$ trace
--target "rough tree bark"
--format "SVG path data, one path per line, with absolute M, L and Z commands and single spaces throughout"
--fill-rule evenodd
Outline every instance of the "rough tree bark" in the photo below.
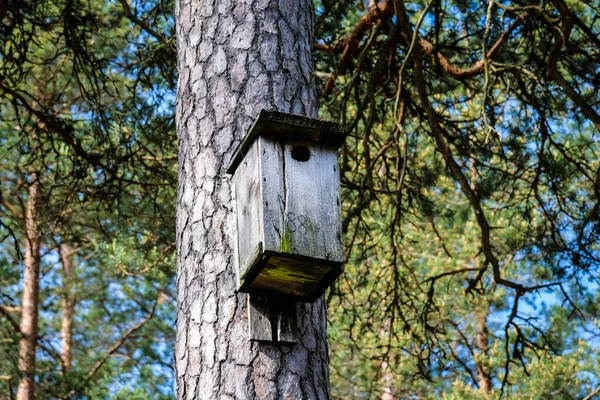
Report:
M 248 338 L 247 294 L 236 294 L 233 248 L 235 238 L 233 201 L 230 179 L 225 173 L 225 167 L 240 140 L 261 108 L 272 109 L 315 117 L 317 112 L 311 53 L 313 34 L 313 12 L 311 0 L 207 0 L 199 1 L 177 0 L 175 12 L 177 30 L 178 62 L 177 127 L 179 139 L 179 176 L 177 214 L 178 292 L 177 334 L 175 352 L 178 399 L 329 399 L 329 384 L 325 305 L 322 299 L 311 305 L 301 305 L 299 312 L 300 343 L 291 345 L 250 342 Z
M 61 347 L 60 354 L 63 374 L 67 373 L 71 369 L 72 357 L 72 328 L 74 315 L 75 303 L 74 294 L 72 290 L 73 277 L 74 273 L 74 256 L 77 250 L 68 245 L 61 244 L 59 248 L 60 257 L 63 268 L 63 297 L 61 307 L 62 311 L 61 328 Z
M 34 381 L 38 326 L 39 279 L 40 263 L 40 253 L 41 237 L 37 226 L 38 222 L 38 204 L 40 187 L 38 176 L 34 173 L 32 177 L 32 182 L 29 189 L 25 212 L 25 245 L 22 306 L 20 332 L 22 336 L 20 341 L 18 367 L 20 374 L 20 378 L 17 391 L 17 400 L 34 400 Z

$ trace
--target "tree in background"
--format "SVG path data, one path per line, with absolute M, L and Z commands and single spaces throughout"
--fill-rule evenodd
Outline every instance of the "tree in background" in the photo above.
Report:
M 115 4 L 97 1 L 46 1 L 38 2 L 3 2 L 0 8 L 2 37 L 7 39 L 1 50 L 0 89 L 3 99 L 0 112 L 1 195 L 2 279 L 0 311 L 1 398 L 102 398 L 168 394 L 172 386 L 171 343 L 174 297 L 172 293 L 174 269 L 173 262 L 174 200 L 175 148 L 171 93 L 175 85 L 173 69 L 168 68 L 174 49 L 169 34 L 173 21 L 165 17 L 168 4 L 144 2 L 144 10 L 132 9 L 127 2 Z M 145 22 L 137 17 L 143 12 Z
M 349 259 L 345 276 L 331 294 L 330 311 L 334 340 L 333 374 L 337 396 L 346 398 L 386 396 L 400 397 L 497 397 L 503 393 L 517 393 L 521 396 L 583 398 L 600 384 L 595 376 L 597 347 L 598 205 L 599 199 L 598 131 L 600 127 L 598 85 L 598 10 L 592 2 L 548 1 L 525 2 L 431 1 L 420 4 L 399 0 L 370 3 L 360 10 L 345 1 L 319 2 L 317 57 L 326 112 L 341 119 L 353 132 L 343 151 L 346 222 Z M 346 385 L 347 380 L 362 382 L 355 386 Z
M 598 184 L 599 43 L 598 6 L 589 0 L 489 1 L 365 2 L 315 1 L 315 72 L 321 94 L 321 116 L 340 121 L 352 132 L 342 153 L 345 222 L 348 257 L 345 274 L 328 296 L 332 391 L 334 398 L 498 398 L 502 392 L 521 398 L 592 398 L 598 387 Z M 119 395 L 106 389 L 117 379 L 140 387 L 122 395 L 142 398 L 160 363 L 170 365 L 168 324 L 173 301 L 166 300 L 145 325 L 147 341 L 138 347 L 140 330 L 133 333 L 87 382 L 84 374 L 126 331 L 144 319 L 158 298 L 171 299 L 174 186 L 175 137 L 173 123 L 175 72 L 174 37 L 170 3 L 47 1 L 34 2 L 0 1 L 0 35 L 8 39 L 0 50 L 2 217 L 0 355 L 1 394 L 17 391 L 21 286 L 25 240 L 24 209 L 35 171 L 41 183 L 40 331 L 37 342 L 36 383 L 44 382 L 53 370 L 53 384 L 37 391 L 39 396 L 58 397 L 46 391 L 59 386 L 62 394 L 82 385 L 106 391 L 85 394 L 104 398 Z M 72 292 L 98 293 L 74 307 L 71 373 L 59 352 L 63 310 Z M 58 243 L 78 250 L 74 255 L 75 283 L 63 285 Z M 50 69 L 56 48 L 65 56 L 53 67 L 63 73 L 31 72 L 32 64 Z M 47 99 L 40 104 L 39 89 L 55 83 L 59 90 L 42 90 Z M 131 364 L 152 366 L 138 374 Z M 69 210 L 69 220 L 59 218 L 60 210 Z

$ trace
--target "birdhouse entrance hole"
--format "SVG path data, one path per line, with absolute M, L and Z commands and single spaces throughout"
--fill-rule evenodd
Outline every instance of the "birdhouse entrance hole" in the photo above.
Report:
M 310 158 L 310 153 L 309 149 L 305 146 L 296 146 L 292 148 L 291 153 L 292 158 L 300 162 L 307 162 Z

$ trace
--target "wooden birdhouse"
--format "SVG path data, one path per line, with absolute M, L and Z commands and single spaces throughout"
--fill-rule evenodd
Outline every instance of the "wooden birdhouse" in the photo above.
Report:
M 321 296 L 328 287 L 341 273 L 344 256 L 342 237 L 340 186 L 338 162 L 338 151 L 347 135 L 338 124 L 279 112 L 262 110 L 234 154 L 227 172 L 233 175 L 237 213 L 237 260 L 240 291 L 252 293 L 277 293 L 302 301 L 312 302 Z

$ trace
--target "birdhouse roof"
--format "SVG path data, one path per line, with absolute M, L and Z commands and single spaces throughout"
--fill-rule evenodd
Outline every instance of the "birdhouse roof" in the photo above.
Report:
M 337 148 L 341 147 L 345 140 L 347 133 L 339 124 L 314 118 L 307 117 L 275 111 L 270 111 L 262 109 L 246 135 L 236 150 L 227 169 L 227 173 L 233 174 L 246 153 L 256 138 L 260 135 L 272 137 L 283 140 L 301 140 L 317 142 Z

